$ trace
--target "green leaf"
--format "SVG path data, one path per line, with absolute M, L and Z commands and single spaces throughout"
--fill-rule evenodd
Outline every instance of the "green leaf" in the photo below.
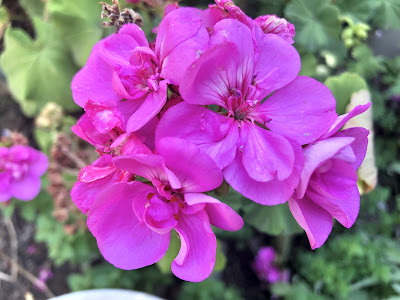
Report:
M 358 75 L 353 73 L 348 73 L 346 72 L 338 76 L 332 76 L 328 77 L 324 83 L 331 91 L 337 102 L 336 111 L 339 115 L 345 113 L 345 109 L 349 102 L 353 93 L 358 91 L 364 89 L 368 90 L 367 84 L 363 78 Z
M 49 155 L 50 153 L 50 149 L 53 144 L 56 140 L 57 136 L 57 131 L 53 130 L 48 130 L 40 128 L 34 128 L 34 133 L 35 139 L 38 144 L 40 149 L 44 152 Z
M 216 258 L 215 264 L 213 272 L 217 272 L 221 271 L 225 268 L 227 259 L 221 249 L 221 241 L 217 239 L 217 243 Z
M 35 18 L 34 21 L 36 31 L 38 38 L 33 41 L 22 29 L 17 29 L 7 28 L 5 35 L 5 50 L 0 59 L 1 66 L 6 76 L 10 90 L 14 97 L 19 103 L 24 114 L 31 117 L 37 114 L 47 101 L 51 101 L 55 102 L 63 106 L 67 110 L 72 111 L 80 108 L 73 102 L 70 87 L 71 80 L 77 69 L 71 63 L 68 53 L 62 43 L 58 39 L 54 38 L 54 32 L 49 23 L 44 23 L 39 19 Z
M 0 208 L 2 213 L 2 217 L 7 218 L 5 219 L 10 219 L 12 216 L 14 212 L 15 208 L 15 202 L 16 200 L 11 199 L 11 201 L 8 205 L 0 204 Z
M 74 60 L 79 66 L 83 66 L 88 58 L 94 44 L 100 40 L 103 34 L 103 29 L 100 18 L 101 8 L 98 1 L 90 0 L 83 1 L 81 0 L 72 0 L 68 1 L 60 0 L 49 0 L 48 7 L 48 11 L 50 16 L 50 20 L 54 25 L 55 29 L 59 35 L 59 39 L 64 41 L 69 48 L 73 55 Z
M 376 1 L 374 0 L 335 0 L 335 4 L 339 7 L 341 16 L 349 17 L 355 22 L 367 22 L 370 17 L 372 13 L 376 6 Z
M 330 4 L 330 0 L 292 0 L 286 8 L 285 13 L 286 18 L 296 26 L 296 32 L 295 41 L 306 49 L 313 52 L 329 47 L 331 40 L 339 40 L 339 35 L 341 31 L 341 25 L 339 21 L 339 12 L 338 8 Z
M 375 57 L 370 49 L 367 45 L 364 44 L 357 47 L 352 50 L 352 57 L 357 61 L 349 64 L 349 71 L 354 72 L 358 74 L 367 79 L 379 73 L 384 71 L 385 69 L 383 65 L 383 57 L 379 56 Z
M 304 231 L 297 223 L 291 214 L 287 204 L 283 204 L 274 206 L 261 206 L 257 204 L 253 204 L 246 207 L 246 211 L 244 216 L 245 222 L 247 222 L 258 230 L 265 233 L 272 235 L 286 235 L 298 233 Z
M 299 75 L 304 76 L 314 77 L 316 73 L 317 64 L 318 62 L 315 56 L 311 53 L 307 53 L 307 54 L 301 56 L 301 70 L 299 74 Z
M 180 246 L 181 245 L 180 240 L 177 234 L 173 229 L 171 232 L 171 236 L 169 248 L 164 256 L 161 260 L 157 262 L 157 265 L 163 273 L 170 273 L 171 271 L 171 264 L 174 259 L 175 259 L 179 252 Z
M 376 26 L 386 30 L 389 29 L 400 29 L 400 2 L 397 0 L 376 0 L 376 8 L 373 15 L 372 21 Z
M 36 16 L 41 16 L 45 13 L 44 12 L 45 5 L 43 0 L 19 0 L 19 3 L 31 17 Z

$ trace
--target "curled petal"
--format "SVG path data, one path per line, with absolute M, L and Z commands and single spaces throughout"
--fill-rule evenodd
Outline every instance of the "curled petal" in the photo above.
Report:
M 91 229 L 96 238 L 100 250 L 105 259 L 117 267 L 125 270 L 136 269 L 150 265 L 160 260 L 165 254 L 169 245 L 170 235 L 157 233 L 148 228 L 146 224 L 140 222 L 137 218 L 132 208 L 132 198 L 135 194 L 135 182 L 131 183 L 123 183 L 115 184 L 105 190 L 98 196 L 89 213 L 88 219 L 88 223 L 91 223 Z
M 175 229 L 179 234 L 181 242 L 181 247 L 178 255 L 172 263 L 171 268 L 174 275 L 186 281 L 199 282 L 209 277 L 215 265 L 216 251 L 217 244 L 215 235 L 212 231 L 207 213 L 203 210 L 202 210 L 194 214 L 188 215 L 180 213 L 178 223 Z
M 243 219 L 231 208 L 227 204 L 223 203 L 216 199 L 210 196 L 204 194 L 198 193 L 185 193 L 185 202 L 189 205 L 195 205 L 201 203 L 206 203 L 205 209 L 208 215 L 211 224 L 215 226 L 224 230 L 231 231 L 235 231 L 240 230 L 243 226 Z
M 167 167 L 178 177 L 182 187 L 182 192 L 203 192 L 212 190 L 218 187 L 222 183 L 223 179 L 222 173 L 215 163 L 207 154 L 194 144 L 189 143 L 183 139 L 169 137 L 165 137 L 157 141 L 156 148 L 158 152 L 164 159 Z
M 333 224 L 332 217 L 326 210 L 322 208 L 311 200 L 306 196 L 301 199 L 289 198 L 289 207 L 293 216 L 301 227 L 305 230 L 309 240 L 312 249 L 318 248 L 322 246 L 328 237 L 332 229 Z

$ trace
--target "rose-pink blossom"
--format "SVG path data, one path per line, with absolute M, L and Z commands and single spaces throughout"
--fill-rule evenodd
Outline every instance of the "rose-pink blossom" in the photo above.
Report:
M 5 147 L 0 147 L 0 202 L 8 201 L 13 197 L 25 201 L 34 199 L 40 193 L 41 182 L 40 178 L 46 171 L 48 167 L 48 160 L 45 154 L 29 146 L 15 145 L 9 148 Z
M 303 162 L 301 146 L 317 139 L 330 127 L 336 117 L 335 108 L 336 102 L 328 88 L 315 80 L 304 76 L 297 77 L 300 67 L 300 59 L 296 50 L 288 43 L 276 35 L 264 34 L 259 26 L 251 29 L 235 19 L 225 19 L 216 24 L 210 37 L 210 46 L 186 72 L 179 89 L 184 102 L 176 105 L 168 110 L 161 119 L 156 132 L 156 139 L 168 136 L 183 138 L 198 145 L 209 154 L 223 171 L 226 181 L 237 191 L 246 197 L 260 204 L 274 205 L 286 202 L 297 186 Z M 199 105 L 217 105 L 227 112 L 218 113 Z M 272 93 L 268 99 L 263 100 Z
M 327 132 L 318 140 L 308 145 L 303 149 L 305 161 L 301 174 L 299 186 L 289 202 L 290 210 L 299 224 L 306 232 L 312 249 L 320 247 L 327 239 L 331 231 L 333 223 L 332 216 L 346 228 L 350 228 L 354 223 L 358 215 L 360 203 L 360 197 L 357 185 L 357 176 L 356 172 L 365 157 L 368 141 L 368 130 L 360 127 L 350 128 L 340 131 L 339 130 L 349 119 L 363 112 L 369 108 L 370 104 L 356 106 L 352 111 L 339 117 Z
M 212 231 L 210 224 L 226 230 L 239 230 L 243 225 L 243 220 L 227 205 L 203 193 L 219 186 L 222 181 L 222 173 L 209 156 L 202 152 L 198 147 L 183 140 L 174 138 L 165 138 L 157 142 L 157 154 L 141 154 L 122 156 L 113 159 L 116 167 L 145 178 L 151 182 L 147 184 L 138 181 L 114 184 L 99 194 L 89 211 L 87 225 L 97 240 L 99 248 L 104 257 L 118 268 L 127 269 L 135 269 L 150 265 L 160 260 L 168 250 L 171 230 L 175 230 L 180 236 L 181 244 L 180 252 L 171 265 L 173 274 L 182 279 L 196 282 L 206 279 L 211 273 L 215 264 L 216 248 L 216 238 Z

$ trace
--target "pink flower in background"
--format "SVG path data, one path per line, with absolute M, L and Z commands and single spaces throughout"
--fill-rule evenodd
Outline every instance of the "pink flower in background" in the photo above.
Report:
M 39 273 L 38 278 L 34 284 L 35 287 L 42 292 L 46 290 L 46 281 L 47 281 L 53 277 L 53 274 L 50 269 L 43 267 L 41 267 Z
M 0 147 L 0 202 L 7 201 L 14 197 L 20 200 L 26 201 L 34 199 L 40 193 L 41 182 L 40 178 L 46 171 L 48 167 L 48 160 L 45 154 L 28 146 L 16 145 L 9 148 L 5 147 Z
M 260 26 L 264 33 L 276 34 L 278 35 L 291 44 L 294 43 L 293 38 L 295 35 L 295 29 L 294 25 L 293 25 L 283 18 L 280 18 L 275 15 L 264 15 L 266 16 L 261 16 L 255 19 L 255 22 Z
M 259 250 L 253 264 L 253 268 L 255 272 L 261 281 L 264 281 L 269 283 L 284 282 L 289 282 L 289 276 L 288 271 L 282 271 L 278 268 L 275 265 L 277 257 L 273 247 L 263 247 L 259 249 Z
M 103 191 L 96 199 L 88 215 L 88 226 L 97 240 L 99 248 L 104 257 L 118 268 L 127 269 L 135 269 L 150 265 L 160 260 L 168 249 L 171 231 L 173 229 L 179 234 L 181 241 L 181 249 L 171 266 L 173 274 L 182 279 L 196 282 L 206 279 L 211 273 L 215 264 L 216 246 L 216 238 L 212 231 L 210 224 L 226 230 L 239 230 L 243 225 L 243 220 L 228 205 L 202 193 L 217 188 L 222 182 L 222 173 L 212 160 L 194 145 L 175 138 L 166 138 L 157 142 L 157 151 L 159 155 L 149 154 L 140 154 L 118 157 L 113 160 L 116 167 L 145 178 L 150 181 L 151 185 L 136 181 L 132 182 L 115 184 Z
M 305 162 L 300 181 L 295 193 L 289 201 L 290 210 L 298 223 L 306 232 L 312 249 L 320 247 L 327 239 L 331 231 L 333 223 L 332 216 L 346 228 L 350 228 L 354 223 L 358 215 L 360 203 L 360 197 L 357 185 L 357 170 L 365 157 L 368 141 L 368 130 L 360 127 L 349 128 L 342 131 L 338 131 L 349 119 L 362 113 L 369 108 L 370 104 L 356 106 L 352 111 L 347 114 L 338 117 L 336 121 L 332 126 L 320 139 L 308 145 L 303 149 Z
M 217 165 L 223 170 L 226 181 L 237 191 L 246 197 L 258 203 L 272 205 L 283 203 L 287 201 L 297 186 L 302 165 L 302 154 L 300 145 L 310 143 L 322 135 L 331 125 L 336 117 L 334 99 L 328 88 L 313 79 L 303 76 L 297 77 L 300 67 L 300 60 L 297 51 L 280 37 L 263 33 L 259 27 L 254 27 L 253 32 L 246 26 L 236 20 L 226 19 L 217 23 L 210 38 L 210 48 L 187 70 L 180 86 L 180 92 L 184 102 L 176 105 L 168 110 L 161 119 L 156 132 L 156 139 L 168 136 L 180 137 L 198 145 L 213 158 Z M 227 112 L 221 114 L 205 108 L 199 105 L 217 105 Z M 266 100 L 262 102 L 270 93 L 275 93 Z

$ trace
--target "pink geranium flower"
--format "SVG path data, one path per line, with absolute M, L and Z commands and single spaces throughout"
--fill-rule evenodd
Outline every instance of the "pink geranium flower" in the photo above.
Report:
M 270 283 L 283 282 L 288 282 L 290 276 L 287 270 L 282 271 L 275 265 L 277 257 L 275 251 L 273 247 L 263 247 L 259 249 L 259 250 L 256 256 L 253 264 L 253 268 L 259 279 L 266 282 Z
M 40 177 L 45 173 L 48 167 L 48 160 L 45 154 L 28 146 L 16 145 L 9 148 L 5 147 L 0 147 L 0 202 L 8 201 L 13 197 L 25 201 L 31 200 L 39 194 L 41 185 Z
M 295 29 L 294 25 L 293 25 L 283 18 L 280 18 L 275 15 L 264 15 L 266 16 L 261 16 L 255 19 L 255 22 L 260 26 L 264 33 L 276 34 L 278 35 L 288 42 L 292 44 L 294 43 L 293 38 L 295 35 Z
M 365 157 L 368 142 L 367 137 L 369 132 L 365 128 L 357 127 L 338 131 L 348 120 L 368 109 L 370 104 L 356 106 L 352 111 L 347 114 L 338 117 L 336 121 L 322 137 L 304 148 L 304 164 L 299 185 L 289 202 L 290 210 L 301 227 L 306 231 L 312 250 L 319 247 L 327 240 L 332 228 L 332 217 L 348 229 L 353 225 L 358 215 L 360 203 L 360 197 L 357 185 L 357 176 L 356 172 Z
M 170 13 L 163 19 L 160 25 L 154 51 L 150 48 L 143 31 L 137 25 L 131 24 L 124 25 L 119 32 L 108 37 L 95 45 L 86 65 L 74 78 L 72 82 L 73 97 L 76 103 L 82 107 L 86 106 L 89 100 L 113 108 L 124 106 L 125 112 L 130 111 L 126 126 L 126 132 L 130 133 L 138 130 L 146 124 L 159 113 L 167 100 L 167 92 L 168 84 L 178 85 L 187 66 L 195 60 L 199 52 L 205 51 L 208 41 L 208 34 L 199 16 L 191 9 L 181 8 Z
M 180 236 L 181 248 L 171 267 L 174 274 L 179 278 L 190 281 L 201 281 L 209 276 L 214 267 L 216 251 L 216 238 L 212 231 L 210 224 L 226 230 L 240 230 L 244 221 L 228 206 L 203 193 L 214 189 L 222 183 L 222 172 L 209 157 L 194 145 L 175 138 L 165 138 L 157 143 L 157 154 L 138 154 L 113 158 L 116 167 L 145 178 L 150 181 L 148 184 L 138 181 L 114 184 L 98 195 L 88 214 L 88 226 L 97 240 L 99 248 L 104 257 L 118 268 L 127 269 L 135 269 L 150 265 L 160 260 L 168 249 L 171 230 L 175 230 Z
M 308 144 L 322 135 L 331 125 L 336 117 L 335 108 L 335 100 L 327 87 L 308 77 L 296 77 L 300 69 L 300 59 L 296 50 L 279 36 L 270 34 L 264 34 L 259 27 L 254 27 L 252 32 L 245 24 L 233 19 L 226 19 L 217 23 L 210 38 L 210 48 L 187 70 L 180 86 L 180 93 L 185 102 L 176 105 L 168 110 L 161 119 L 156 132 L 156 139 L 166 136 L 173 136 L 186 139 L 196 144 L 209 154 L 223 171 L 225 179 L 234 189 L 253 201 L 263 204 L 272 205 L 286 202 L 297 186 L 302 165 L 302 153 L 300 145 Z M 199 105 L 219 105 L 221 114 Z M 263 100 L 272 93 L 270 97 Z

